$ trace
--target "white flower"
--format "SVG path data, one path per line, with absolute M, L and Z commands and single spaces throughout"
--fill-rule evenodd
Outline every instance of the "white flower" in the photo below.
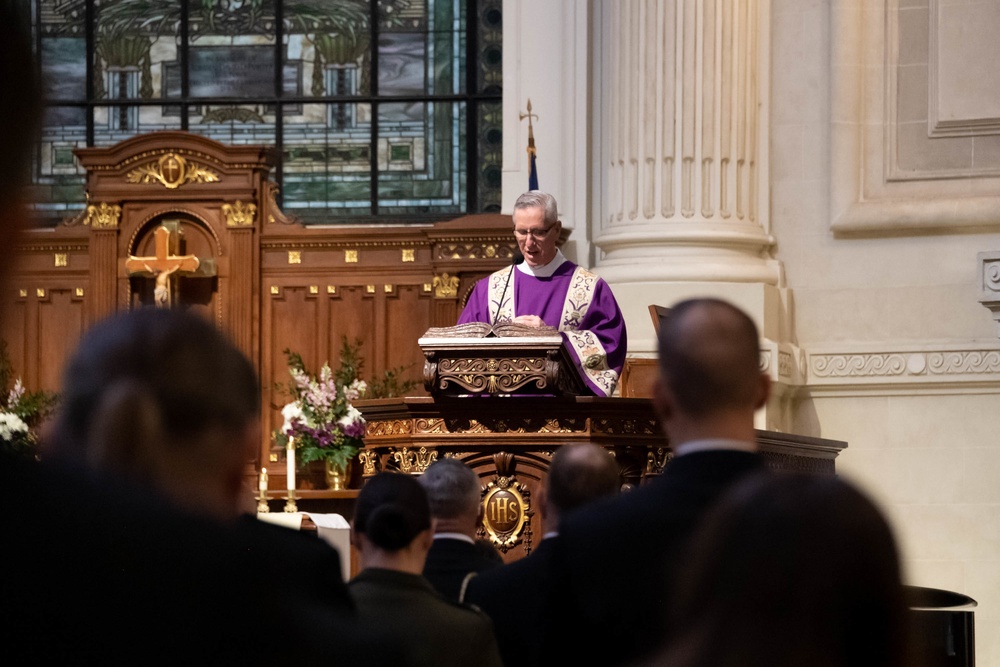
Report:
M 26 423 L 18 416 L 12 413 L 4 412 L 0 412 L 0 439 L 10 441 L 14 441 L 14 436 L 19 433 L 23 434 L 27 434 L 29 429 Z
M 367 385 L 365 381 L 357 379 L 355 379 L 349 386 L 345 388 L 345 396 L 349 402 L 362 398 L 367 392 Z
M 284 420 L 281 432 L 287 435 L 291 433 L 293 420 L 303 421 L 303 412 L 298 402 L 292 402 L 285 405 L 281 411 Z
M 354 424 L 362 420 L 362 416 L 361 412 L 352 406 L 348 406 L 347 413 L 337 421 L 340 424 L 346 426 Z

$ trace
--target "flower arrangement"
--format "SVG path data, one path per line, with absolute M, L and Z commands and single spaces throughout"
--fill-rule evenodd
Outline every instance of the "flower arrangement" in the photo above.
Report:
M 28 457 L 35 456 L 35 449 L 38 439 L 36 428 L 47 415 L 51 413 L 56 403 L 56 395 L 46 391 L 28 392 L 19 378 L 15 379 L 12 387 L 8 391 L 13 373 L 7 352 L 5 341 L 0 340 L 0 452 L 11 455 Z
M 323 461 L 343 471 L 362 446 L 365 432 L 365 420 L 351 402 L 365 396 L 367 384 L 358 378 L 359 361 L 356 347 L 350 347 L 345 338 L 339 369 L 335 372 L 325 363 L 317 377 L 307 371 L 299 354 L 285 350 L 292 380 L 287 387 L 294 399 L 281 409 L 284 420 L 281 429 L 272 435 L 280 447 L 286 447 L 289 437 L 293 438 L 299 462 Z

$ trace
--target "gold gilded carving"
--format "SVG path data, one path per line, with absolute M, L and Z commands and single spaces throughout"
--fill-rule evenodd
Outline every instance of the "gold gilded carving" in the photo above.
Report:
M 515 243 L 505 240 L 496 240 L 495 242 L 465 243 L 460 242 L 448 243 L 442 243 L 436 246 L 436 259 L 510 259 L 514 257 Z
M 337 287 L 334 285 L 328 285 L 327 288 L 327 294 L 331 295 L 335 295 L 337 292 Z
M 444 424 L 430 424 L 433 420 L 427 419 L 429 432 L 436 433 L 474 434 L 493 433 L 585 433 L 587 428 L 587 419 L 553 419 L 538 417 L 529 417 L 522 419 L 511 420 L 503 419 L 493 419 L 482 417 L 478 420 L 457 418 L 444 420 Z
M 416 452 L 415 464 L 415 472 L 419 474 L 425 472 L 428 467 L 438 459 L 438 452 L 435 450 L 429 450 L 425 447 L 422 446 L 419 451 Z
M 302 251 L 288 251 L 288 264 L 302 264 Z
M 414 474 L 418 475 L 424 473 L 429 465 L 436 461 L 438 457 L 437 451 L 433 449 L 429 450 L 425 447 L 421 447 L 418 451 L 411 451 L 408 447 L 403 447 L 402 450 L 394 452 L 391 456 L 396 463 L 400 472 L 407 474 Z
M 414 424 L 416 433 L 427 434 L 440 434 L 448 432 L 445 420 L 440 418 L 421 418 L 415 420 Z
M 94 205 L 87 206 L 87 217 L 84 224 L 90 226 L 95 229 L 114 229 L 118 228 L 121 214 L 121 206 L 104 202 Z
M 424 283 L 423 286 L 423 291 L 424 293 L 428 293 L 432 291 L 432 284 L 430 283 Z
M 412 423 L 408 420 L 392 420 L 388 421 L 368 421 L 366 432 L 366 437 L 373 437 L 399 435 L 405 435 L 411 433 L 412 429 Z
M 76 288 L 75 291 L 75 296 L 78 298 L 83 298 L 85 293 L 84 288 Z
M 482 523 L 489 539 L 504 554 L 513 546 L 520 542 L 525 528 L 533 513 L 530 506 L 530 491 L 518 482 L 516 477 L 500 475 L 487 485 L 482 502 L 484 512 Z
M 28 294 L 28 290 L 26 289 L 19 289 L 18 292 L 20 298 L 27 298 Z
M 384 284 L 384 292 L 388 294 L 390 294 L 393 292 L 394 286 L 390 284 Z
M 561 433 L 584 432 L 586 428 L 585 420 L 571 419 L 548 419 L 543 426 L 538 429 L 538 433 Z
M 654 450 L 650 450 L 647 455 L 647 462 L 645 472 L 648 475 L 661 475 L 665 466 L 672 458 L 672 453 L 664 447 L 659 447 Z
M 655 421 L 651 420 L 645 420 L 593 419 L 592 429 L 594 433 L 598 433 L 624 435 L 635 435 L 654 436 L 660 433 Z
M 375 292 L 375 285 L 371 284 L 367 285 L 366 286 L 366 293 L 370 294 L 374 294 Z
M 409 451 L 408 447 L 403 447 L 402 450 L 392 453 L 391 457 L 395 461 L 400 472 L 407 474 L 411 473 L 415 464 L 416 454 Z
M 411 248 L 402 248 L 401 253 L 402 262 L 406 263 L 409 262 L 415 262 L 415 249 Z
M 365 477 L 370 477 L 375 475 L 378 471 L 377 465 L 379 458 L 376 452 L 372 450 L 363 450 L 359 452 L 359 459 L 362 464 L 362 475 Z
M 447 273 L 433 276 L 433 286 L 435 289 L 435 296 L 438 298 L 457 298 L 458 294 L 458 287 L 461 280 L 456 276 L 452 276 Z
M 149 183 L 158 182 L 170 189 L 175 189 L 186 183 L 206 183 L 219 181 L 219 175 L 195 162 L 188 162 L 184 157 L 172 152 L 163 155 L 157 160 L 138 167 L 127 174 L 125 179 L 129 183 Z
M 68 255 L 65 253 L 54 253 L 54 267 L 68 267 Z
M 278 454 L 274 453 L 270 453 L 272 454 L 269 454 L 269 462 L 277 462 L 278 460 Z
M 344 263 L 358 263 L 359 259 L 359 254 L 357 249 L 349 249 L 344 251 Z
M 313 295 L 317 295 L 319 293 L 319 289 L 317 285 L 312 285 L 308 287 L 309 293 L 309 294 Z
M 511 393 L 532 384 L 538 389 L 545 389 L 549 384 L 547 359 L 540 357 L 519 357 L 515 358 L 486 359 L 478 358 L 457 358 L 441 359 L 438 364 L 437 375 L 438 389 L 447 391 L 452 383 L 464 390 L 473 393 Z
M 46 290 L 43 288 L 37 288 L 36 291 L 36 296 L 39 298 L 45 298 L 46 294 Z
M 271 295 L 277 295 L 281 292 L 279 286 L 273 285 L 271 286 L 270 287 L 270 291 Z
M 232 204 L 223 204 L 221 208 L 222 213 L 225 215 L 227 227 L 238 227 L 253 226 L 255 219 L 257 209 L 256 204 L 252 203 L 244 204 L 241 200 L 237 200 Z

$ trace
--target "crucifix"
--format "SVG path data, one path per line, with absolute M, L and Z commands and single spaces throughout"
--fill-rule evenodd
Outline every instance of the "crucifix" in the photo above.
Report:
M 154 305 L 159 308 L 170 308 L 173 304 L 175 290 L 174 275 L 178 277 L 211 276 L 215 274 L 214 260 L 202 260 L 194 255 L 178 255 L 180 234 L 179 221 L 168 221 L 160 225 L 155 231 L 155 257 L 128 256 L 125 265 L 130 276 L 152 277 L 155 281 L 154 292 Z

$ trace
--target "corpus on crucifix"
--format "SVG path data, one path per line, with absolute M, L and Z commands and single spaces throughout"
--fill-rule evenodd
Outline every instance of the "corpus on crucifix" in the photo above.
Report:
M 155 231 L 155 255 L 151 257 L 137 256 L 129 256 L 125 263 L 129 276 L 140 276 L 154 279 L 154 305 L 159 308 L 169 308 L 173 306 L 175 291 L 174 277 L 207 277 L 215 274 L 214 260 L 202 260 L 194 255 L 177 255 L 180 233 L 178 221 L 170 221 L 162 223 Z

